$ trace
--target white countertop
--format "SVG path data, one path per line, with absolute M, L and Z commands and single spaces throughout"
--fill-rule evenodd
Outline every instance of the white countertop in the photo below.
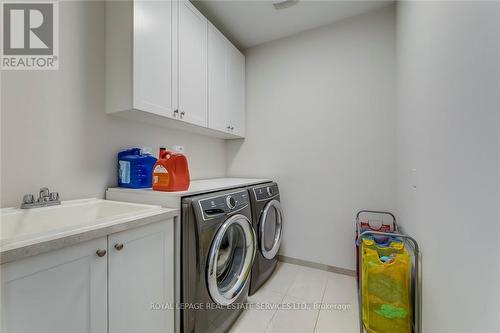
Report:
M 268 179 L 235 178 L 214 178 L 212 179 L 195 180 L 191 181 L 189 189 L 185 191 L 172 192 L 154 191 L 150 188 L 146 189 L 111 188 L 107 190 L 108 192 L 137 193 L 144 195 L 162 197 L 183 197 L 198 194 L 212 192 L 216 191 L 249 186 L 264 183 L 272 181 Z

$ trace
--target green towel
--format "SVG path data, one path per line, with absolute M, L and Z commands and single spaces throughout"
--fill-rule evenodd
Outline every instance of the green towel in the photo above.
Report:
M 390 319 L 404 319 L 407 315 L 407 310 L 403 308 L 396 307 L 388 304 L 383 304 L 380 309 L 375 311 L 380 315 Z

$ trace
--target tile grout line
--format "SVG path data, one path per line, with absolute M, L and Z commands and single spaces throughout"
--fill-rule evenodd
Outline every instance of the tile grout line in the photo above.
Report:
M 324 305 L 323 304 L 324 298 L 328 284 L 329 280 L 328 275 L 327 278 L 323 292 L 320 305 Z M 320 307 L 319 311 L 318 309 L 318 315 L 317 313 L 315 324 L 312 333 L 315 333 L 321 310 L 321 306 Z
M 301 271 L 307 271 L 311 269 L 315 271 L 324 271 L 326 279 L 322 292 L 321 299 L 319 303 L 312 303 L 315 304 L 319 304 L 319 308 L 317 311 L 314 325 L 312 333 L 315 333 L 318 327 L 319 318 L 322 311 L 325 300 L 326 290 L 328 289 L 328 285 L 330 281 L 331 276 L 343 275 L 338 273 L 325 271 L 316 268 L 304 266 L 282 262 L 280 266 L 299 266 L 294 268 L 297 273 Z M 287 287 L 283 290 L 277 290 L 269 289 L 269 291 L 280 296 L 280 304 L 283 304 L 283 302 L 286 297 L 290 297 L 302 301 L 307 302 L 307 300 L 290 295 L 289 293 L 293 286 L 296 281 L 295 275 L 294 277 Z M 268 332 L 268 331 L 276 317 L 280 307 L 278 306 L 273 312 L 271 316 L 267 321 L 263 332 Z M 273 274 L 279 273 L 279 272 Z
M 326 271 L 313 267 L 304 266 L 291 263 L 288 263 L 293 265 L 300 266 L 299 269 L 303 271 L 307 269 L 311 269 L 326 272 L 324 273 L 340 274 L 338 273 L 330 272 Z M 325 285 L 323 289 L 321 300 L 319 304 L 322 305 L 324 300 L 324 298 L 328 284 L 329 278 L 329 274 L 326 274 L 326 280 Z M 316 331 L 317 324 L 321 310 L 321 305 L 318 311 L 312 333 Z M 287 296 L 295 298 L 299 298 L 289 295 L 287 290 L 287 294 L 285 297 Z M 288 290 L 292 287 L 290 286 L 288 289 Z
M 295 282 L 296 281 L 296 277 L 297 275 L 295 274 L 292 282 L 290 283 L 286 289 L 285 293 L 284 294 L 285 296 L 283 297 L 290 296 L 288 293 Z M 298 269 L 300 270 L 300 266 Z M 283 302 L 284 297 L 282 300 Z M 296 266 L 298 266 L 297 264 Z
M 279 291 L 274 291 L 274 292 L 279 294 L 283 296 L 282 297 L 280 301 L 280 304 L 282 304 L 284 299 L 288 296 L 288 292 L 290 289 L 293 282 L 286 288 L 286 289 L 284 293 L 278 292 Z M 272 316 L 268 322 L 267 323 L 264 331 L 265 333 L 276 315 L 278 311 L 276 308 Z M 277 272 L 273 273 L 274 274 Z M 295 283 L 295 278 L 294 281 Z
M 278 309 L 275 309 L 275 310 L 269 321 L 267 322 L 266 327 L 264 331 L 265 332 L 266 332 L 269 326 L 273 320 L 275 316 L 278 311 Z M 280 303 L 281 305 L 283 301 L 286 296 L 286 294 L 283 294 L 283 298 L 282 296 Z

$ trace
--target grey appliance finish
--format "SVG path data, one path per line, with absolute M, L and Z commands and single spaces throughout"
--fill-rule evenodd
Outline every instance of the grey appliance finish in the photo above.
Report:
M 281 244 L 283 225 L 283 214 L 280 203 L 280 198 L 278 185 L 274 182 L 250 187 L 248 188 L 252 207 L 252 221 L 257 237 L 257 250 L 251 275 L 250 290 L 249 294 L 253 295 L 266 281 L 270 277 L 277 265 L 277 253 Z
M 181 233 L 182 242 L 181 255 L 181 332 L 188 333 L 218 333 L 227 332 L 242 311 L 248 295 L 250 274 L 256 250 L 256 238 L 251 223 L 251 214 L 249 197 L 247 189 L 236 189 L 196 196 L 182 199 L 182 210 Z

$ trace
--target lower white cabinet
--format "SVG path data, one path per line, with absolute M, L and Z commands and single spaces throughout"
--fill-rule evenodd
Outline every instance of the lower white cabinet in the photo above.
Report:
M 148 225 L 17 261 L 4 264 L 0 267 L 1 291 L 1 333 L 49 332 L 54 333 L 133 333 L 174 332 L 174 310 L 157 311 L 151 310 L 151 303 L 156 302 L 170 304 L 174 302 L 174 254 L 173 221 L 169 220 Z
M 108 276 L 109 282 L 109 333 L 139 333 L 174 332 L 174 310 L 152 310 L 152 303 L 169 304 L 174 304 L 174 258 L 173 221 L 166 221 L 115 234 L 109 236 Z
M 107 258 L 96 256 L 96 250 L 106 250 L 107 241 L 105 237 L 77 245 L 6 264 L 1 266 L 2 300 L 2 333 L 49 332 L 53 333 L 82 332 L 103 333 L 107 332 Z

